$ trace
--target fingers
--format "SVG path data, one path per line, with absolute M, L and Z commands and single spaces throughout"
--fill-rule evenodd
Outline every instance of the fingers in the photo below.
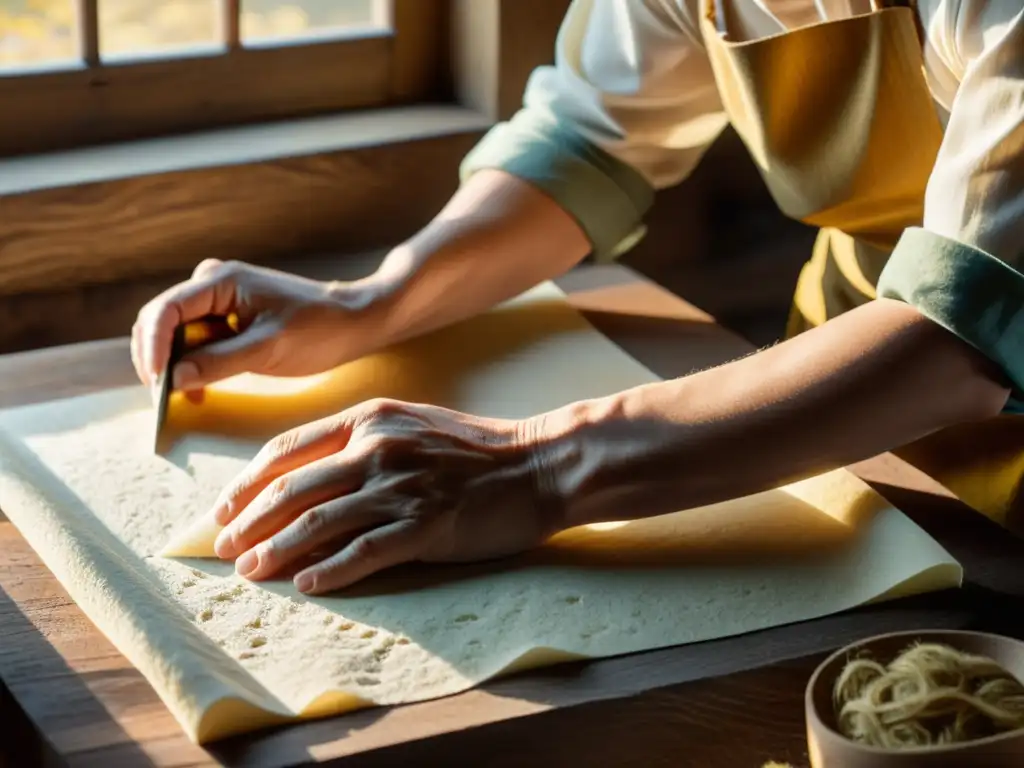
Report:
M 278 321 L 264 318 L 256 320 L 238 335 L 222 341 L 212 343 L 186 355 L 175 365 L 173 384 L 175 389 L 187 391 L 197 389 L 243 372 L 257 371 L 265 369 L 275 339 L 282 329 Z
M 418 520 L 404 519 L 371 530 L 358 537 L 336 554 L 298 573 L 293 580 L 299 592 L 310 594 L 321 594 L 346 587 L 381 570 L 418 559 L 419 555 L 429 544 L 431 537 L 430 525 Z
M 130 351 L 132 364 L 137 376 L 142 383 L 151 388 L 153 387 L 153 383 L 150 379 L 150 375 L 142 360 L 141 339 L 141 326 L 138 321 L 132 327 L 130 347 Z
M 213 258 L 208 258 L 199 263 L 195 268 L 192 275 L 193 280 L 206 277 L 218 271 L 224 265 L 221 260 Z
M 223 559 L 231 559 L 250 549 L 287 526 L 305 513 L 308 517 L 307 523 L 320 522 L 319 513 L 311 515 L 306 511 L 357 490 L 363 483 L 362 472 L 351 462 L 346 462 L 337 454 L 333 453 L 278 476 L 262 488 L 252 501 L 245 506 L 243 511 L 220 532 L 214 546 L 216 554 Z
M 212 511 L 213 518 L 221 525 L 227 526 L 272 483 L 291 472 L 342 450 L 347 446 L 352 431 L 346 422 L 333 418 L 326 418 L 283 433 L 266 444 L 243 472 L 223 490 Z M 338 455 L 338 462 L 343 461 L 345 457 Z
M 242 554 L 236 562 L 236 570 L 241 576 L 254 580 L 270 578 L 284 568 L 294 564 L 324 546 L 342 541 L 347 537 L 353 537 L 370 528 L 388 522 L 384 515 L 370 505 L 368 491 L 357 491 L 353 494 L 338 497 L 304 511 L 281 530 Z
M 214 260 L 210 260 L 200 265 L 192 279 L 174 286 L 154 298 L 140 310 L 137 321 L 138 330 L 133 332 L 133 356 L 138 359 L 143 381 L 151 386 L 165 368 L 169 355 L 175 328 L 180 324 L 198 319 L 208 314 L 227 314 L 234 309 L 237 274 Z

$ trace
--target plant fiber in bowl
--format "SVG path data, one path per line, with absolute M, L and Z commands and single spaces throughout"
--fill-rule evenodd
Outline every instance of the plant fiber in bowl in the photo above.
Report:
M 840 650 L 824 661 L 813 674 L 806 689 L 805 708 L 809 752 L 812 768 L 950 768 L 962 766 L 972 768 L 1004 768 L 1024 766 L 1024 730 L 1018 730 L 963 743 L 892 750 L 860 744 L 839 733 L 833 694 L 835 682 L 850 660 L 865 655 L 886 665 L 912 645 L 919 643 L 945 645 L 965 653 L 990 658 L 1019 680 L 1024 680 L 1024 643 L 1011 638 L 982 633 L 937 630 L 895 633 L 865 639 Z

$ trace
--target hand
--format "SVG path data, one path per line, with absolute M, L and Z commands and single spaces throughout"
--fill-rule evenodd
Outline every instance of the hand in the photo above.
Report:
M 538 544 L 558 530 L 556 495 L 542 489 L 540 465 L 531 435 L 532 423 L 479 418 L 432 406 L 375 400 L 283 434 L 268 444 L 241 475 L 225 489 L 212 514 L 224 528 L 214 545 L 219 558 L 236 558 L 236 571 L 251 579 L 265 579 L 299 563 L 305 565 L 293 578 L 299 591 L 319 594 L 340 588 L 388 567 L 411 561 L 448 562 L 487 559 L 516 553 Z
M 245 372 L 282 376 L 301 376 L 320 372 L 372 350 L 372 335 L 365 327 L 353 327 L 369 302 L 368 292 L 351 283 L 348 291 L 338 289 L 345 285 L 324 283 L 248 264 L 210 259 L 200 263 L 190 279 L 167 290 L 143 307 L 133 328 L 131 349 L 134 367 L 142 382 L 152 387 L 166 365 L 175 327 L 208 314 L 237 314 L 243 330 L 238 335 L 187 354 L 175 367 L 173 384 L 176 389 L 197 390 L 210 383 Z

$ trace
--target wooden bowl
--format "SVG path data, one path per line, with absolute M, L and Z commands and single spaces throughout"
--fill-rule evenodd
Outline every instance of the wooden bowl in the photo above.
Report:
M 864 652 L 883 664 L 889 662 L 915 642 L 943 644 L 961 651 L 991 658 L 1024 682 L 1024 642 L 996 635 L 961 631 L 929 631 L 891 633 L 869 638 L 845 647 L 828 658 L 816 669 L 807 686 L 805 697 L 805 710 L 809 752 L 812 768 L 1019 768 L 1024 765 L 1024 729 L 957 745 L 893 751 L 861 745 L 838 733 L 832 695 L 834 683 L 849 659 Z

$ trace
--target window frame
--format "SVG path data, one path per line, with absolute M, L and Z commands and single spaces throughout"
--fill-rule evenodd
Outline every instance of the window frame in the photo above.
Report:
M 451 38 L 441 44 L 434 72 L 419 70 L 415 51 L 397 59 L 393 72 L 397 86 L 415 91 L 418 82 L 440 82 L 449 91 L 434 103 L 335 112 L 309 118 L 260 121 L 234 128 L 126 141 L 0 159 L 0 349 L 86 340 L 123 326 L 136 307 L 110 299 L 134 283 L 155 291 L 187 276 L 197 260 L 207 255 L 288 267 L 294 257 L 321 255 L 332 260 L 394 245 L 413 235 L 440 210 L 458 186 L 458 163 L 488 129 L 518 110 L 526 81 L 535 66 L 551 61 L 559 26 L 571 0 L 444 0 L 440 25 Z M 104 322 L 81 320 L 90 314 L 103 315 Z
M 0 74 L 0 105 L 17 119 L 0 121 L 0 157 L 59 150 L 349 110 L 391 106 L 438 100 L 445 96 L 445 54 L 449 24 L 447 0 L 392 0 L 391 28 L 346 38 L 314 38 L 248 47 L 239 44 L 239 0 L 220 0 L 223 17 L 221 43 L 201 53 L 170 58 L 103 62 L 98 54 L 97 0 L 79 0 L 80 64 L 68 68 Z

